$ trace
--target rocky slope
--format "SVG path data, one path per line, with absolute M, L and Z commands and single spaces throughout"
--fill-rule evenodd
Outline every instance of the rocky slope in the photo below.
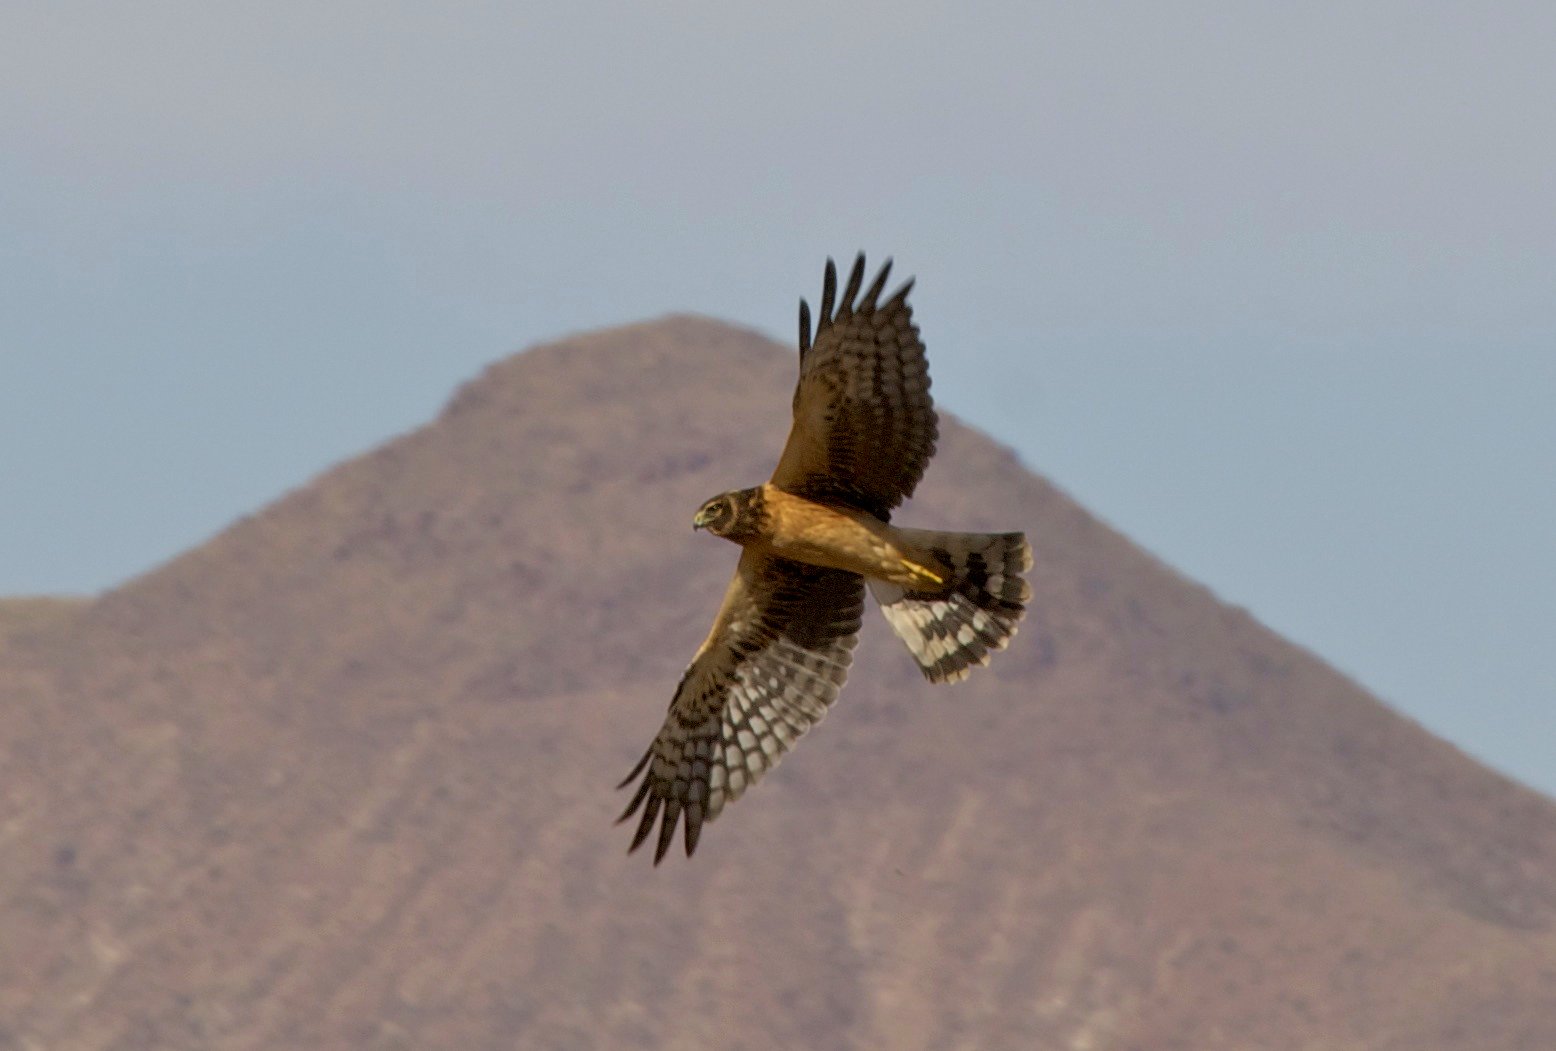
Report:
M 707 829 L 696 859 L 627 857 L 615 785 L 656 730 L 676 679 L 711 619 L 737 552 L 687 527 L 703 497 L 766 477 L 784 434 L 794 358 L 759 336 L 700 318 L 671 318 L 540 347 L 490 368 L 426 427 L 327 473 L 171 563 L 89 603 L 6 603 L 0 616 L 0 1048 L 89 1049 L 779 1047 L 1150 1049 L 1530 1049 L 1556 1048 L 1556 805 L 1486 770 L 1118 536 L 990 441 L 953 422 L 904 524 L 1027 530 L 1035 549 L 1033 612 L 1013 648 L 967 685 L 929 688 L 872 610 L 851 683 L 831 715 L 776 772 Z

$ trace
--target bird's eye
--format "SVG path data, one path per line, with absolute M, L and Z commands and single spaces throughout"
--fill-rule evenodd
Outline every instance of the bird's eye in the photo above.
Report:
M 713 517 L 720 517 L 724 515 L 726 511 L 726 505 L 720 500 L 709 505 L 708 510 L 709 515 Z

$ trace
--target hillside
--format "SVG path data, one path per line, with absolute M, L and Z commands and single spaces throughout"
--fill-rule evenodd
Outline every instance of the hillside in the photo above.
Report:
M 794 355 L 749 331 L 678 316 L 540 347 L 490 367 L 427 426 L 324 474 L 184 556 L 89 603 L 0 605 L 0 1049 L 784 1048 L 1347 1049 L 1550 1051 L 1556 1039 L 1556 804 L 1490 772 L 1120 537 L 988 439 L 946 418 L 940 453 L 903 524 L 1027 530 L 1035 551 L 1033 610 L 1012 649 L 967 685 L 929 688 L 872 609 L 849 687 L 826 721 L 771 776 L 705 830 L 696 859 L 627 857 L 616 784 L 642 752 L 729 579 L 735 549 L 688 529 L 691 512 L 712 492 L 764 479 L 783 440 Z M 954 368 L 955 351 L 931 345 L 933 368 Z

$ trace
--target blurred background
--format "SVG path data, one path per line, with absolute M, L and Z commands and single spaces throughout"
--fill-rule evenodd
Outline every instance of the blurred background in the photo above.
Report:
M 817 295 L 825 256 L 890 255 L 911 275 L 941 406 L 987 431 L 1138 542 L 1469 751 L 1548 793 L 1556 786 L 1556 106 L 1556 8 L 1546 4 L 1021 3 L 529 5 L 471 3 L 49 4 L 11 0 L 0 17 L 0 594 L 98 592 L 145 571 L 339 460 L 424 421 L 483 364 L 555 335 L 682 311 L 716 315 L 791 341 L 797 297 Z

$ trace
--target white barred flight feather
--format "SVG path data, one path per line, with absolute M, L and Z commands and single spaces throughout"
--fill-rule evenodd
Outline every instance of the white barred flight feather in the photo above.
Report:
M 935 682 L 955 682 L 967 677 L 973 666 L 987 665 L 993 651 L 1004 649 L 1015 634 L 1031 592 L 1022 575 L 1031 565 L 1030 547 L 1021 533 L 991 534 L 954 533 L 899 529 L 896 534 L 951 572 L 947 586 L 935 591 L 920 591 L 873 579 L 868 583 L 889 624 L 906 645 L 928 680 Z
M 858 575 L 759 554 L 747 548 L 710 636 L 683 676 L 659 735 L 622 787 L 641 775 L 643 781 L 620 821 L 643 809 L 631 849 L 641 846 L 660 817 L 655 864 L 666 854 L 683 815 L 686 854 L 694 852 L 703 822 L 710 821 L 776 764 L 804 732 L 820 720 L 840 691 L 850 665 L 863 610 L 863 584 Z

